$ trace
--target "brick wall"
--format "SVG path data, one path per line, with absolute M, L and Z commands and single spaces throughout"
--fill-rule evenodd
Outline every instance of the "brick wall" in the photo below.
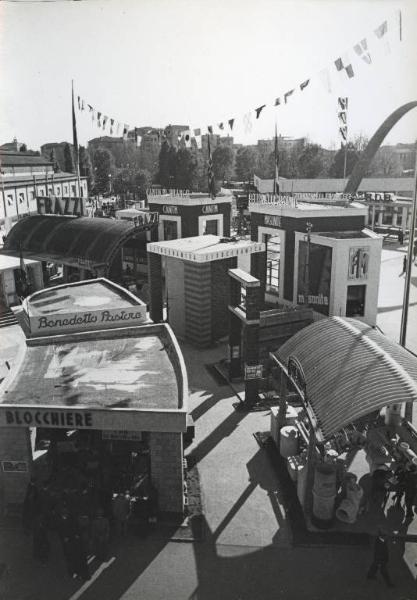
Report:
M 150 432 L 150 441 L 151 479 L 158 492 L 159 511 L 166 512 L 182 513 L 184 508 L 183 501 L 183 458 L 182 433 L 168 433 Z
M 0 507 L 2 511 L 6 510 L 8 504 L 19 504 L 23 503 L 28 483 L 31 475 L 32 459 L 29 430 L 28 428 L 22 428 L 0 427 L 0 453 L 1 461 L 22 461 L 27 463 L 28 472 L 5 472 L 0 467 Z
M 211 343 L 211 296 L 212 292 L 211 285 L 211 268 L 210 263 L 195 263 L 184 261 L 184 268 L 185 316 L 185 339 L 197 347 L 208 347 Z

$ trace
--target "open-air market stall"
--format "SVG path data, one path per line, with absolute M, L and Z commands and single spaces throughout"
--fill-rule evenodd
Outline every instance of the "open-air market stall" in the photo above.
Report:
M 384 509 L 393 492 L 398 506 L 405 500 L 406 519 L 412 517 L 417 488 L 417 431 L 402 416 L 402 404 L 417 401 L 417 360 L 415 356 L 359 320 L 335 317 L 317 322 L 301 330 L 270 356 L 277 368 L 275 375 L 280 398 L 279 407 L 271 409 L 271 435 L 287 465 L 308 522 L 321 527 L 352 528 L 356 530 L 370 530 L 370 516 L 374 519 L 384 519 Z

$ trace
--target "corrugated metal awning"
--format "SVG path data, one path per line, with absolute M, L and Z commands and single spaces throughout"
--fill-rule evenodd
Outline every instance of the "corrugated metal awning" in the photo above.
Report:
M 274 355 L 283 368 L 288 370 L 288 363 L 300 366 L 305 383 L 305 399 L 310 406 L 314 415 L 319 436 L 325 439 L 357 419 L 387 405 L 405 402 L 417 401 L 417 358 L 398 344 L 393 342 L 373 328 L 358 320 L 338 317 L 321 320 L 303 329 L 286 342 Z

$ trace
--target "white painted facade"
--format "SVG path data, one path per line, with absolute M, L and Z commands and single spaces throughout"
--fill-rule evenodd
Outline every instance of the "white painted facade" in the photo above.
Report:
M 336 237 L 332 238 L 330 233 L 325 235 L 311 234 L 311 243 L 332 248 L 332 258 L 329 303 L 329 316 L 346 316 L 347 299 L 349 286 L 366 286 L 365 296 L 364 315 L 355 317 L 372 326 L 376 326 L 382 245 L 383 241 L 381 237 L 369 230 L 364 230 L 366 237 L 354 237 L 343 239 Z M 369 255 L 366 276 L 355 278 L 349 276 L 350 261 L 351 253 L 366 247 Z M 297 305 L 298 295 L 298 284 L 299 244 L 306 239 L 305 233 L 296 232 L 295 237 L 294 272 L 294 295 L 293 302 Z

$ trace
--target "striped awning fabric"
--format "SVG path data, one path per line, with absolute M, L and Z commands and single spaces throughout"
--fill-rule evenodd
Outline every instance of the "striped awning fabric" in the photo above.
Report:
M 417 358 L 405 349 L 368 325 L 355 319 L 334 317 L 318 321 L 298 332 L 273 354 L 281 365 L 287 370 L 289 358 L 301 366 L 305 382 L 305 397 L 315 417 L 318 433 L 325 440 L 353 421 L 384 406 L 397 403 L 417 401 Z

